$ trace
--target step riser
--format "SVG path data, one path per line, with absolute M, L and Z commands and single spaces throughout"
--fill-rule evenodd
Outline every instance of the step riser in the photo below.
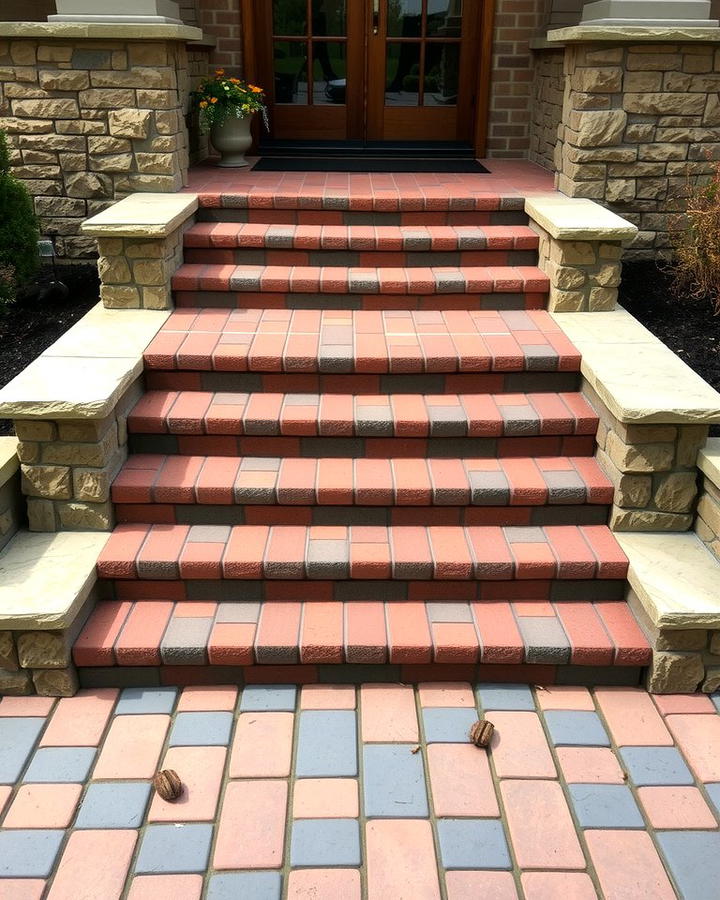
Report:
M 82 667 L 77 669 L 81 688 L 110 688 L 166 686 L 271 684 L 348 683 L 353 684 L 371 682 L 411 684 L 440 681 L 477 683 L 484 682 L 552 685 L 557 684 L 604 686 L 639 686 L 643 670 L 633 667 L 600 667 L 527 665 L 466 665 L 450 664 L 410 665 L 356 665 L 309 664 L 305 665 L 211 666 L 142 666 Z
M 175 290 L 173 294 L 177 308 L 269 309 L 417 310 L 432 311 L 463 310 L 541 310 L 547 307 L 547 293 L 526 292 L 488 293 L 459 293 L 426 295 L 384 294 L 291 293 L 246 291 Z
M 265 505 L 258 505 L 256 500 L 251 503 L 234 505 L 181 503 L 114 503 L 117 523 L 135 523 L 205 525 L 304 525 L 349 526 L 434 525 L 457 526 L 490 525 L 505 526 L 582 525 L 605 525 L 608 520 L 608 507 L 601 505 L 563 505 L 544 507 L 494 507 L 490 506 L 402 507 L 388 509 L 383 507 L 276 505 L 271 500 Z
M 488 250 L 466 251 L 426 251 L 414 252 L 325 250 L 307 251 L 288 249 L 242 249 L 198 248 L 185 246 L 183 262 L 192 264 L 233 265 L 275 265 L 351 267 L 387 267 L 500 266 L 536 266 L 538 257 L 537 252 L 532 250 Z
M 390 394 L 518 393 L 535 392 L 573 392 L 579 389 L 579 374 L 571 372 L 545 372 L 418 374 L 262 374 L 258 373 L 156 370 L 145 371 L 145 383 L 148 390 L 164 390 L 256 393 L 260 392 L 341 394 L 345 393 Z
M 339 438 L 274 436 L 193 435 L 147 434 L 135 433 L 129 439 L 131 452 L 234 457 L 240 456 L 404 458 L 430 457 L 451 458 L 459 456 L 479 458 L 512 457 L 590 456 L 594 453 L 595 439 L 593 435 L 490 438 L 467 438 L 460 436 L 433 438 Z
M 292 225 L 314 225 L 407 226 L 440 225 L 476 226 L 491 225 L 528 225 L 528 217 L 523 209 L 507 210 L 482 210 L 389 211 L 318 209 L 217 208 L 199 207 L 196 218 L 200 222 L 223 222 Z

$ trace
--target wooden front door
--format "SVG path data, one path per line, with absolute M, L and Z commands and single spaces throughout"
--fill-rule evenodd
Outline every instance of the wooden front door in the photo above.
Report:
M 266 88 L 270 107 L 271 138 L 287 140 L 424 141 L 465 141 L 476 144 L 477 99 L 485 94 L 488 66 L 491 0 L 254 0 L 244 25 L 247 51 L 246 75 Z

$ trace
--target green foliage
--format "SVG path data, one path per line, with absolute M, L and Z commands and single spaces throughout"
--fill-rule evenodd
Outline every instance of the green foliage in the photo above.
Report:
M 201 131 L 206 134 L 213 125 L 221 125 L 230 117 L 245 118 L 260 110 L 267 125 L 264 94 L 261 88 L 234 77 L 228 77 L 223 69 L 217 69 L 214 77 L 207 78 L 201 82 L 197 91 L 193 92 L 193 100 L 199 110 Z
M 0 306 L 13 300 L 17 288 L 28 281 L 38 269 L 38 247 L 39 231 L 30 196 L 24 185 L 10 173 L 10 156 L 5 134 L 0 130 Z
M 698 180 L 695 184 L 689 183 L 687 190 L 687 205 L 685 214 L 676 218 L 670 225 L 670 235 L 675 255 L 670 265 L 674 290 L 678 296 L 703 301 L 710 301 L 714 307 L 716 314 L 720 314 L 720 163 L 708 182 Z

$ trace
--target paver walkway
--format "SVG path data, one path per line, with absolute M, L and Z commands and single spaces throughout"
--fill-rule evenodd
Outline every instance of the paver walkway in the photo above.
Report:
M 533 687 L 497 684 L 425 683 L 418 685 L 379 684 L 282 686 L 94 689 L 60 701 L 36 697 L 0 699 L 0 898 L 70 900 L 237 898 L 244 900 L 360 900 L 462 900 L 632 898 L 707 900 L 717 894 L 720 877 L 720 695 L 652 697 L 636 688 Z M 177 770 L 188 789 L 179 802 L 170 805 L 151 793 L 150 780 L 159 765 Z M 497 726 L 490 752 L 473 747 L 466 734 L 481 710 Z

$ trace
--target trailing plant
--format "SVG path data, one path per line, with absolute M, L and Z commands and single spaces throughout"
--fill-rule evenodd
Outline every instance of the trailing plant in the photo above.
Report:
M 245 118 L 256 112 L 261 112 L 266 127 L 268 127 L 267 112 L 263 89 L 240 79 L 227 76 L 224 69 L 216 69 L 214 76 L 204 79 L 193 93 L 194 104 L 199 111 L 200 129 L 202 133 L 206 133 L 215 125 L 223 125 L 230 117 Z
M 14 299 L 17 288 L 27 282 L 36 273 L 39 262 L 37 242 L 39 238 L 39 230 L 30 195 L 24 185 L 10 173 L 10 154 L 5 133 L 0 130 L 0 305 L 10 302 Z
M 670 221 L 669 229 L 674 255 L 669 267 L 675 295 L 696 300 L 709 300 L 712 304 L 716 314 L 720 314 L 720 163 L 717 163 L 710 180 L 688 182 L 686 212 Z

